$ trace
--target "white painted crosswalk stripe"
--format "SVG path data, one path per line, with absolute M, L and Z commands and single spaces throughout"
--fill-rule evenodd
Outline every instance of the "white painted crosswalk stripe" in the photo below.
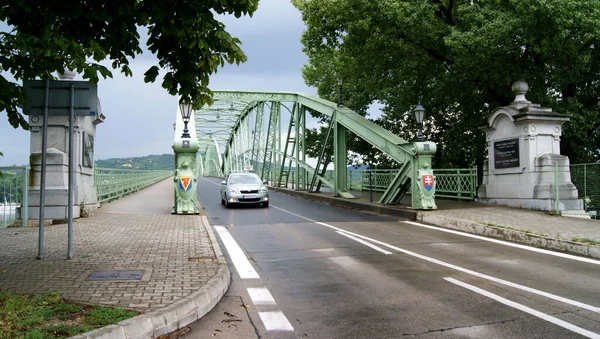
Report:
M 270 293 L 267 288 L 247 288 L 248 293 L 252 301 L 255 305 L 274 305 L 276 304 L 274 299 Z
M 259 315 L 267 331 L 294 331 L 292 326 L 285 316 L 281 311 L 277 311 L 273 312 L 259 312 Z

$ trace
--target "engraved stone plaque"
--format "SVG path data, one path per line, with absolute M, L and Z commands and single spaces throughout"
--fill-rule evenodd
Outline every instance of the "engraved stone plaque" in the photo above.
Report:
M 494 142 L 494 167 L 497 169 L 520 167 L 519 154 L 519 138 L 514 139 L 506 140 Z

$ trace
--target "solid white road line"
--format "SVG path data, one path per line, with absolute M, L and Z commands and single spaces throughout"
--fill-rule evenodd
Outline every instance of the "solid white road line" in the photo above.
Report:
M 258 274 L 254 269 L 248 260 L 246 256 L 242 250 L 225 227 L 221 226 L 213 226 L 219 235 L 229 254 L 237 271 L 242 279 L 258 279 L 260 278 Z
M 595 333 L 584 329 L 554 317 L 538 311 L 523 305 L 504 298 L 474 286 L 445 276 L 444 280 L 465 288 L 482 295 L 519 310 L 530 314 L 544 320 L 555 324 L 566 329 L 590 338 L 600 338 L 600 334 Z
M 392 252 L 383 249 L 364 240 L 360 239 L 345 232 L 337 231 L 335 232 L 339 234 L 349 238 L 360 243 L 378 251 L 386 255 L 393 254 Z
M 333 229 L 337 231 L 341 231 L 355 236 L 392 249 L 411 256 L 415 257 L 449 268 L 465 273 L 489 280 L 529 292 L 535 294 L 566 303 L 575 306 L 595 312 L 600 313 L 600 308 L 565 298 L 525 286 L 514 283 L 477 272 L 467 269 L 433 258 L 418 254 L 368 237 L 341 229 L 340 228 L 324 223 L 318 222 L 316 223 Z
M 308 221 L 317 223 L 317 221 L 313 219 L 308 218 L 292 212 L 279 207 L 273 206 L 271 206 L 277 209 L 282 211 L 300 218 Z
M 272 312 L 260 312 L 258 313 L 267 331 L 294 331 L 292 326 L 285 316 L 281 311 L 276 311 Z
M 400 221 L 403 223 L 439 231 L 477 239 L 495 243 L 503 245 L 522 249 L 535 252 L 546 254 L 578 261 L 590 263 L 600 265 L 600 260 L 598 260 L 557 252 L 519 244 L 504 241 L 466 233 L 448 229 L 444 229 L 437 227 L 426 225 L 420 223 L 409 221 Z
M 252 301 L 255 305 L 274 305 L 276 304 L 274 299 L 270 293 L 267 288 L 247 288 L 248 293 Z

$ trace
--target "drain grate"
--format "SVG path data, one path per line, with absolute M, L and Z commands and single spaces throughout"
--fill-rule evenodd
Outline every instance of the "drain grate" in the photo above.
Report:
M 214 259 L 213 257 L 203 256 L 199 257 L 189 257 L 188 260 L 190 262 L 198 262 L 209 261 L 213 261 Z
M 143 276 L 144 270 L 99 270 L 91 273 L 86 279 L 88 281 L 105 281 L 128 280 L 141 280 Z

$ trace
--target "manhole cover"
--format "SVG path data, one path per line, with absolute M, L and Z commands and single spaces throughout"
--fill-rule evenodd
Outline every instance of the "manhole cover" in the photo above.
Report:
M 125 280 L 141 280 L 144 272 L 143 270 L 99 270 L 93 272 L 88 276 L 86 280 L 91 281 L 102 281 Z

